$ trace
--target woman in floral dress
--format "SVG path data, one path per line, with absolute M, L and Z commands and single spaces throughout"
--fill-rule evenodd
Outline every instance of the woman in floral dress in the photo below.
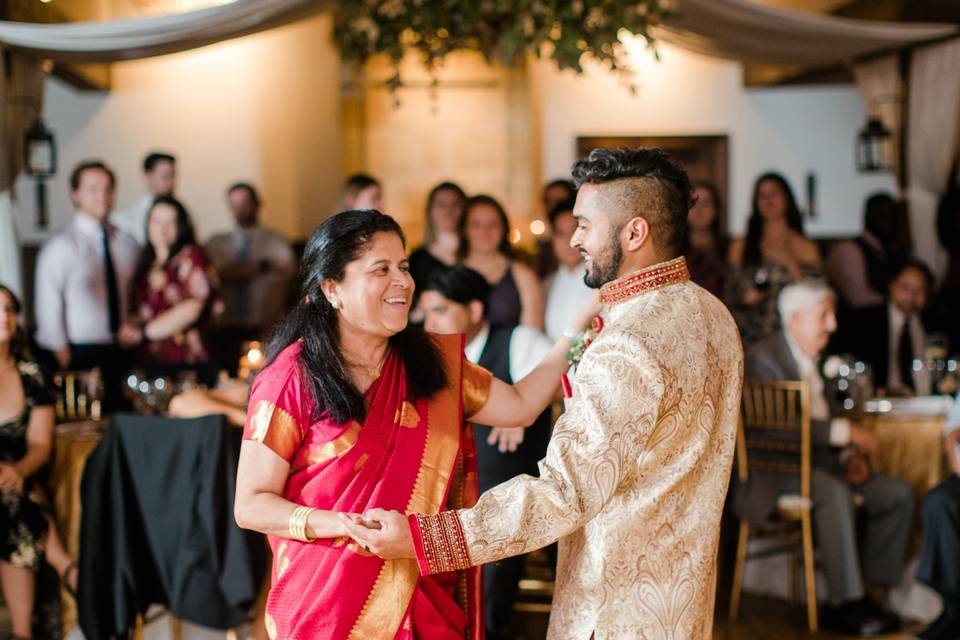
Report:
M 28 355 L 24 334 L 17 321 L 21 306 L 15 295 L 6 287 L 0 284 L 0 582 L 5 603 L 11 618 L 13 638 L 57 637 L 59 632 L 57 592 L 55 577 L 51 588 L 37 579 L 48 562 L 72 589 L 76 583 L 76 566 L 67 556 L 51 523 L 39 476 L 51 455 L 53 439 L 54 419 L 53 398 L 39 367 Z
M 149 241 L 134 279 L 131 296 L 132 318 L 119 329 L 120 342 L 128 347 L 139 347 L 141 364 L 193 365 L 206 363 L 209 358 L 201 330 L 205 319 L 222 312 L 222 304 L 217 295 L 218 279 L 203 251 L 196 243 L 189 215 L 181 203 L 170 196 L 160 196 L 154 202 L 147 217 L 147 236 Z

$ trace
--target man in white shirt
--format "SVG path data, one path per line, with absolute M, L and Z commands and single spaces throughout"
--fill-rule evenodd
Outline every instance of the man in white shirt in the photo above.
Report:
M 39 346 L 53 354 L 58 368 L 75 370 L 101 367 L 108 401 L 118 390 L 122 355 L 115 342 L 116 331 L 126 318 L 129 288 L 141 250 L 133 238 L 109 224 L 107 218 L 113 206 L 114 176 L 111 170 L 100 161 L 88 161 L 76 166 L 70 178 L 71 198 L 76 209 L 75 215 L 44 244 L 37 261 L 35 294 L 36 340 Z
M 492 327 L 485 319 L 484 303 L 491 287 L 482 275 L 464 266 L 459 266 L 434 273 L 421 293 L 420 304 L 425 313 L 425 330 L 442 334 L 463 333 L 466 337 L 465 355 L 467 359 L 486 368 L 496 377 L 510 384 L 523 378 L 535 368 L 552 347 L 552 341 L 530 326 Z M 477 451 L 479 488 L 481 492 L 520 474 L 538 475 L 537 463 L 545 454 L 550 434 L 551 410 L 547 409 L 528 429 L 494 429 L 480 425 L 474 426 Z M 484 565 L 484 596 L 486 637 L 490 640 L 512 637 L 509 627 L 514 603 L 523 567 L 523 555 Z
M 546 302 L 545 311 L 545 334 L 553 341 L 559 339 L 566 328 L 570 326 L 579 310 L 584 306 L 594 293 L 584 282 L 586 268 L 580 251 L 570 246 L 570 241 L 577 227 L 577 223 L 573 215 L 574 200 L 564 200 L 554 205 L 548 216 L 552 232 L 552 249 L 558 265 L 557 270 L 543 281 Z
M 230 186 L 227 192 L 227 200 L 237 226 L 233 231 L 216 235 L 206 244 L 206 250 L 220 277 L 225 308 L 221 323 L 226 327 L 248 333 L 250 339 L 262 337 L 282 314 L 288 282 L 296 270 L 295 258 L 289 243 L 282 235 L 259 225 L 260 199 L 256 189 L 248 183 L 240 182 Z
M 842 448 L 852 446 L 867 456 L 876 455 L 879 443 L 872 432 L 844 418 L 833 417 L 817 362 L 836 328 L 834 292 L 822 281 L 805 279 L 785 287 L 780 293 L 778 307 L 785 329 L 754 345 L 746 353 L 744 378 L 760 380 L 802 380 L 808 384 L 812 451 L 811 495 L 813 502 L 813 521 L 827 584 L 828 605 L 824 606 L 823 625 L 830 629 L 856 635 L 871 635 L 894 631 L 900 624 L 894 615 L 881 609 L 866 596 L 865 583 L 887 588 L 900 580 L 912 525 L 914 497 L 910 485 L 900 480 L 874 474 L 854 479 L 849 470 L 845 479 L 841 461 Z M 738 516 L 754 525 L 763 525 L 775 511 L 779 495 L 798 492 L 798 478 L 751 472 L 748 483 L 735 487 L 734 502 Z M 866 523 L 862 541 L 858 542 L 854 506 L 854 493 L 862 496 Z
M 143 178 L 146 191 L 135 200 L 116 210 L 111 217 L 111 221 L 114 225 L 134 238 L 142 247 L 147 243 L 146 231 L 146 219 L 153 202 L 157 196 L 173 196 L 176 186 L 176 158 L 171 154 L 159 152 L 151 152 L 143 160 Z

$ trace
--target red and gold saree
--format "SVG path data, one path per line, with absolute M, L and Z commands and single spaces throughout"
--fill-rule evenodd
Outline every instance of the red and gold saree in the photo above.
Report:
M 392 353 L 384 364 L 381 375 L 366 393 L 368 412 L 364 423 L 333 424 L 329 419 L 311 420 L 313 402 L 309 389 L 301 381 L 298 361 L 299 343 L 289 346 L 256 379 L 252 387 L 244 438 L 260 441 L 291 463 L 283 498 L 296 503 L 324 510 L 359 513 L 374 508 L 434 514 L 444 510 L 472 506 L 478 498 L 473 437 L 466 419 L 481 408 L 489 392 L 490 374 L 464 360 L 462 336 L 436 336 L 448 377 L 448 386 L 430 398 L 412 401 L 407 398 L 404 366 Z M 347 538 L 323 539 L 308 543 L 270 536 L 269 541 L 274 553 L 271 590 L 267 604 L 267 629 L 273 639 L 382 639 L 483 640 L 480 574 L 476 568 L 422 578 L 415 560 L 382 561 Z

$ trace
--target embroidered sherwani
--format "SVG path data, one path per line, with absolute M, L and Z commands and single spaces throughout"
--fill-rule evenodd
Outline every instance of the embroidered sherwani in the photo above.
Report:
M 548 636 L 549 640 L 628 639 L 703 639 L 711 636 L 719 529 L 735 442 L 742 376 L 742 345 L 734 322 L 722 303 L 690 280 L 682 257 L 606 285 L 601 291 L 603 328 L 580 360 L 569 408 L 557 423 L 538 477 L 519 476 L 486 492 L 473 508 L 427 516 L 411 514 L 410 523 L 421 572 L 426 574 L 486 563 L 539 548 L 559 539 L 559 560 Z

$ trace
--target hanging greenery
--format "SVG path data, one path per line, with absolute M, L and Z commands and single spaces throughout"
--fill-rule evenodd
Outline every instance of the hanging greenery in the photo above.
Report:
M 547 55 L 562 69 L 572 69 L 581 74 L 581 57 L 586 54 L 608 65 L 614 71 L 625 72 L 623 58 L 618 55 L 618 34 L 622 28 L 653 43 L 649 28 L 661 21 L 668 12 L 668 0 L 644 0 L 629 2 L 613 0 L 343 0 L 336 1 L 334 37 L 344 61 L 362 66 L 370 57 L 380 54 L 388 56 L 395 72 L 390 84 L 395 87 L 402 85 L 398 66 L 406 50 L 413 50 L 421 54 L 426 67 L 431 70 L 451 52 L 466 49 L 479 50 L 488 61 L 509 65 L 522 60 L 528 50 L 538 56 Z

